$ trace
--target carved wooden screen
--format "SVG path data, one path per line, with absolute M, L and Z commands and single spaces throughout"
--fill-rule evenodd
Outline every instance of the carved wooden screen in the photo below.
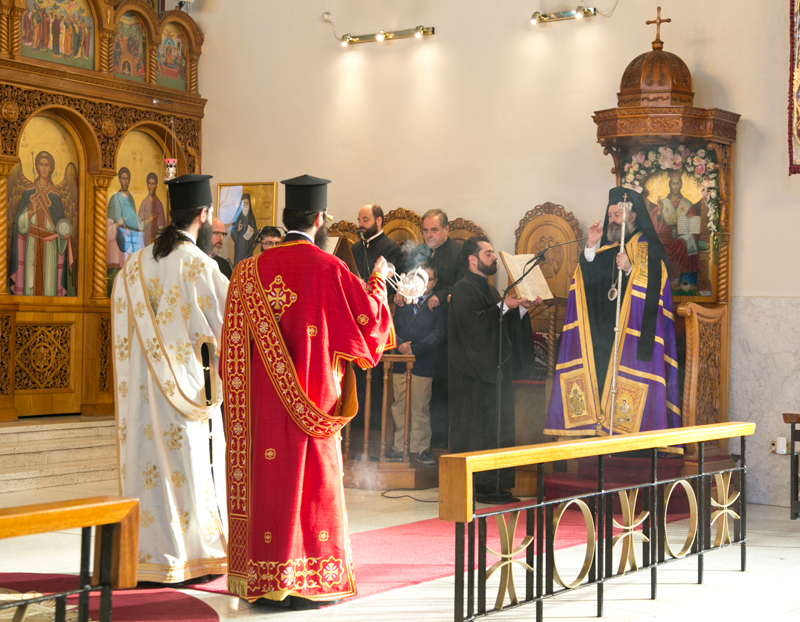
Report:
M 147 137 L 163 157 L 176 157 L 179 173 L 201 171 L 201 122 L 205 101 L 197 94 L 197 65 L 204 37 L 192 19 L 178 9 L 158 14 L 145 0 L 82 0 L 53 4 L 47 27 L 59 30 L 58 44 L 43 38 L 45 16 L 36 0 L 0 0 L 0 328 L 0 420 L 19 416 L 62 413 L 109 414 L 113 412 L 113 372 L 107 287 L 107 253 L 109 245 L 118 243 L 109 223 L 110 188 L 122 167 L 131 168 L 131 157 L 120 163 L 120 147 L 134 135 Z M 154 174 L 159 167 L 158 158 L 151 155 Z M 173 83 L 164 87 L 164 75 L 172 76 Z

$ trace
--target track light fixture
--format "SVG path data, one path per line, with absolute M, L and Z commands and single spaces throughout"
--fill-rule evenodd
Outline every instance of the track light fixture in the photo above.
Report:
M 593 7 L 585 8 L 582 6 L 577 6 L 575 10 L 552 13 L 546 13 L 534 12 L 531 18 L 531 23 L 534 25 L 547 22 L 574 19 L 581 19 L 585 17 L 591 17 L 597 15 L 597 9 Z
M 340 41 L 342 47 L 346 47 L 351 44 L 373 42 L 382 42 L 386 40 L 391 40 L 407 38 L 415 38 L 420 39 L 424 36 L 430 36 L 435 34 L 435 27 L 426 27 L 421 25 L 413 28 L 395 31 L 387 31 L 381 30 L 374 34 L 356 35 L 345 34 L 341 38 L 336 35 L 335 25 L 329 12 L 322 13 L 322 19 L 327 23 L 331 24 L 335 38 Z

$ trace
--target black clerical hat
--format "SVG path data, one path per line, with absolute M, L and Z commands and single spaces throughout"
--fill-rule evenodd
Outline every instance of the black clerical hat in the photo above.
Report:
M 186 174 L 164 182 L 168 187 L 171 211 L 175 212 L 209 206 L 213 203 L 209 180 L 213 177 L 209 175 Z
M 327 185 L 331 181 L 307 175 L 303 175 L 298 177 L 281 181 L 286 186 L 285 203 L 285 211 L 326 212 L 327 204 Z

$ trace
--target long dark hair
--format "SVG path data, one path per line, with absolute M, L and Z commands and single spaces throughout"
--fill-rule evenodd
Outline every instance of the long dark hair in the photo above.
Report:
M 162 230 L 154 240 L 153 255 L 157 262 L 160 258 L 167 257 L 185 238 L 179 232 L 187 230 L 194 220 L 208 207 L 204 206 L 188 210 L 182 210 L 178 212 L 171 211 L 172 222 Z

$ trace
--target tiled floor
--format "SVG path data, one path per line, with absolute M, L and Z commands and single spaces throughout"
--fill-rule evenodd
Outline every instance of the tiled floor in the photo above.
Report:
M 739 572 L 739 547 L 731 547 L 706 556 L 704 585 L 697 585 L 696 560 L 686 560 L 659 568 L 658 600 L 650 601 L 649 572 L 612 580 L 606 586 L 604 620 L 629 622 L 650 620 L 684 622 L 709 619 L 775 622 L 800 620 L 800 521 L 789 521 L 787 509 L 764 506 L 749 506 L 748 522 L 747 573 Z M 413 620 L 417 622 L 453 620 L 453 578 L 451 577 L 356 600 L 314 612 L 283 612 L 256 604 L 250 605 L 236 597 L 188 591 L 192 595 L 205 601 L 217 611 L 221 620 L 258 619 L 281 621 L 327 620 L 388 622 Z M 77 572 L 79 555 L 79 535 L 78 530 L 6 540 L 0 546 L 0 572 Z M 378 493 L 348 490 L 347 497 L 351 528 L 353 532 L 397 525 L 438 516 L 438 505 L 406 499 L 386 499 Z M 596 620 L 595 588 L 586 588 L 544 604 L 545 620 L 573 621 Z M 1 507 L 103 494 L 117 494 L 114 485 L 83 485 L 5 494 L 0 499 Z M 557 561 L 565 576 L 573 576 L 580 565 L 584 552 L 582 546 L 557 552 Z M 528 620 L 535 617 L 535 607 L 523 607 L 492 618 L 498 620 Z M 498 581 L 494 576 L 489 583 L 487 601 L 493 603 Z M 669 526 L 676 540 L 681 540 L 683 524 L 676 523 Z M 437 494 L 435 490 L 415 493 L 421 499 L 434 500 Z M 521 573 L 517 578 L 518 589 L 525 585 Z

